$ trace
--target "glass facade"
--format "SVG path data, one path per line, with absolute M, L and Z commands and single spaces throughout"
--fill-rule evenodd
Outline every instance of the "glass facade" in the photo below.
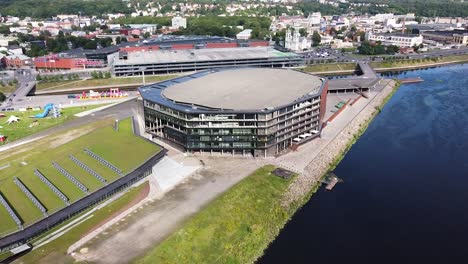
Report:
M 321 127 L 320 113 L 321 105 L 321 95 L 317 95 L 281 108 L 271 110 L 246 113 L 238 113 L 219 110 L 213 110 L 209 113 L 189 113 L 149 101 L 144 99 L 144 110 L 146 130 L 153 135 L 170 141 L 182 147 L 189 152 L 211 152 L 216 151 L 238 153 L 261 153 L 265 156 L 270 155 L 275 155 L 291 146 L 295 137 L 314 131 L 320 131 Z

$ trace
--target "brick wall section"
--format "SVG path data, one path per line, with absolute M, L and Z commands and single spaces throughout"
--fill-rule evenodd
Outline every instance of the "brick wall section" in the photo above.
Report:
M 329 144 L 309 163 L 305 169 L 303 174 L 299 175 L 289 187 L 284 196 L 282 204 L 286 207 L 289 207 L 293 202 L 300 201 L 308 194 L 311 189 L 317 182 L 328 170 L 331 164 L 335 159 L 339 155 L 345 150 L 348 144 L 359 131 L 362 125 L 373 116 L 376 111 L 376 107 L 381 106 L 387 96 L 391 93 L 395 86 L 396 82 L 392 81 L 366 106 L 354 119 L 352 119 L 349 123 L 335 138 L 331 140 Z
M 328 93 L 328 79 L 323 89 L 322 92 L 320 99 L 321 100 L 320 105 L 320 122 L 323 122 L 323 119 L 326 112 L 327 95 Z

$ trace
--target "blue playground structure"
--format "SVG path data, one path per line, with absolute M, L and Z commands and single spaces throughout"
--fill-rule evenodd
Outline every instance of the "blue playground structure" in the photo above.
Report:
M 56 117 L 60 116 L 60 109 L 59 111 L 58 107 L 51 103 L 48 103 L 44 108 L 44 112 L 39 114 L 37 114 L 33 117 L 38 118 L 43 118 L 47 117 L 50 111 L 53 110 L 54 110 L 54 117 Z

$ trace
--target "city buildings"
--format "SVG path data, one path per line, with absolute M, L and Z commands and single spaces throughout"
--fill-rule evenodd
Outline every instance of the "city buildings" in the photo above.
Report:
M 301 37 L 298 30 L 291 31 L 289 28 L 286 32 L 285 43 L 285 48 L 294 51 L 301 51 L 305 50 L 310 49 L 312 44 L 312 40 L 309 38 L 305 37 Z
M 4 57 L 3 58 L 3 63 L 7 69 L 29 68 L 33 67 L 33 62 L 31 58 L 25 55 L 9 55 Z
M 375 42 L 379 41 L 384 45 L 395 45 L 401 47 L 408 47 L 417 46 L 423 43 L 423 35 L 413 34 L 390 33 L 380 34 L 376 34 L 371 32 L 367 32 L 366 35 L 366 39 L 370 41 L 375 41 Z
M 232 154 L 262 156 L 275 155 L 296 144 L 300 144 L 320 135 L 325 108 L 328 85 L 326 79 L 289 69 L 241 68 L 239 69 L 228 69 L 208 70 L 139 88 L 140 93 L 144 100 L 144 111 L 146 131 L 154 136 L 169 142 L 189 152 Z

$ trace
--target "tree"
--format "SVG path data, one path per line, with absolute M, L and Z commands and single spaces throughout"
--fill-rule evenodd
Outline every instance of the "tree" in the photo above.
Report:
M 307 37 L 308 34 L 306 29 L 304 28 L 300 28 L 299 31 L 300 36 L 303 37 Z
M 10 27 L 8 26 L 2 26 L 4 25 L 0 26 L 0 34 L 6 35 L 10 34 Z
M 102 71 L 99 71 L 98 74 L 98 78 L 101 79 L 104 77 Z
M 0 92 L 0 102 L 2 102 L 6 100 L 6 97 L 4 93 Z M 3 85 L 3 82 L 2 83 Z
M 106 79 L 111 78 L 111 73 L 109 72 L 105 72 L 105 76 L 104 76 Z
M 316 31 L 314 31 L 312 37 L 313 44 L 311 44 L 315 47 L 319 45 L 321 41 L 321 35 Z

